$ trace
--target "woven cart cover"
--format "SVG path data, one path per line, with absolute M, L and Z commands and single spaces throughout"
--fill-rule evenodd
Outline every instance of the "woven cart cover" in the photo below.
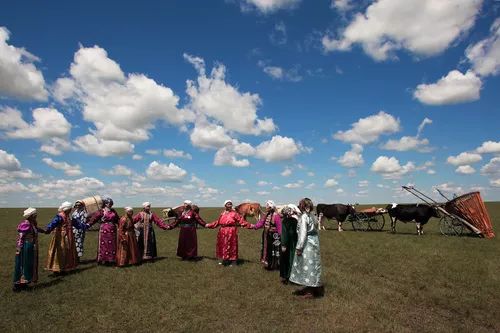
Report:
M 487 238 L 495 238 L 490 217 L 479 192 L 471 192 L 458 197 L 446 203 L 446 210 L 451 213 L 455 214 L 471 223 L 475 227 L 480 230 L 483 235 Z

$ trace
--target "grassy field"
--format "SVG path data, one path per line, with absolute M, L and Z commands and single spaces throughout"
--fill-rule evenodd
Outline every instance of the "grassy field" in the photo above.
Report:
M 437 220 L 431 220 L 426 227 L 424 236 L 415 236 L 415 224 L 398 224 L 398 234 L 389 233 L 387 223 L 383 232 L 354 232 L 348 224 L 343 234 L 332 229 L 321 232 L 321 251 L 326 295 L 322 299 L 300 300 L 291 295 L 295 287 L 279 283 L 279 273 L 263 271 L 259 263 L 261 231 L 240 230 L 240 257 L 244 263 L 235 267 L 220 267 L 214 257 L 216 230 L 198 230 L 199 254 L 204 258 L 198 262 L 182 262 L 175 255 L 179 230 L 167 231 L 156 229 L 160 259 L 153 263 L 122 269 L 98 266 L 93 261 L 80 265 L 77 272 L 63 277 L 52 277 L 42 269 L 38 286 L 31 292 L 15 293 L 11 292 L 16 230 L 23 209 L 0 209 L 0 332 L 39 331 L 111 332 L 116 331 L 171 332 L 214 331 L 237 332 L 268 331 L 285 332 L 367 332 L 500 332 L 500 238 L 489 240 L 470 237 L 446 237 L 440 235 Z M 95 259 L 97 232 L 88 232 L 84 259 Z M 500 203 L 487 203 L 495 231 L 499 233 Z M 44 268 L 50 235 L 40 235 L 40 266 Z M 46 226 L 56 209 L 41 209 L 38 217 L 39 225 Z M 215 218 L 220 209 L 202 208 L 202 217 L 210 222 Z

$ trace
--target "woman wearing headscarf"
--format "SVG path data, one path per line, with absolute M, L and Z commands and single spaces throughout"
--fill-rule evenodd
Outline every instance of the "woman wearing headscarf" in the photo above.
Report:
M 281 243 L 280 237 L 281 231 L 281 216 L 275 211 L 276 206 L 273 200 L 268 200 L 266 203 L 266 211 L 262 218 L 254 225 L 250 228 L 257 229 L 264 228 L 262 235 L 261 257 L 260 260 L 266 270 L 274 270 L 279 268 L 280 247 Z
M 73 232 L 74 234 L 77 253 L 77 259 L 79 262 L 84 253 L 84 249 L 85 229 L 79 229 L 73 226 Z M 74 210 L 70 218 L 84 224 L 87 222 L 87 212 L 85 208 L 85 204 L 81 201 L 76 201 L 74 205 Z
M 121 267 L 129 265 L 135 265 L 141 262 L 136 238 L 134 225 L 133 218 L 133 209 L 130 207 L 124 207 L 126 215 L 120 218 L 118 230 L 118 239 L 116 260 L 117 266 Z
M 290 276 L 290 281 L 296 284 L 304 286 L 304 288 L 294 292 L 295 295 L 300 295 L 305 298 L 309 298 L 322 296 L 323 292 L 323 288 L 321 282 L 321 264 L 320 249 L 318 229 L 318 221 L 313 212 L 313 203 L 309 198 L 305 198 L 300 201 L 298 207 L 302 213 L 299 220 L 297 229 L 298 235 L 298 241 L 296 247 L 296 251 Z
M 70 214 L 73 206 L 71 202 L 66 201 L 62 203 L 58 210 L 59 212 L 46 227 L 46 233 L 52 233 L 52 238 L 49 246 L 46 269 L 55 273 L 60 273 L 70 271 L 75 269 L 77 265 L 77 257 L 75 240 L 73 232 L 73 227 L 80 229 L 84 229 L 90 226 L 76 220 L 72 220 Z
M 155 234 L 153 224 L 154 223 L 163 230 L 168 230 L 168 225 L 152 211 L 151 211 L 151 202 L 144 202 L 142 205 L 144 209 L 132 218 L 135 224 L 139 253 L 143 261 L 152 260 L 157 257 L 157 250 Z
M 100 223 L 98 242 L 97 264 L 113 265 L 116 261 L 117 247 L 117 226 L 119 222 L 119 216 L 115 209 L 112 208 L 114 201 L 109 197 L 103 197 L 103 208 L 98 211 L 93 215 L 89 224 L 92 225 L 96 223 Z
M 192 208 L 192 202 L 189 200 L 185 200 L 183 204 L 184 205 L 184 209 L 180 216 L 172 223 L 167 226 L 170 230 L 180 225 L 179 239 L 178 241 L 177 256 L 184 260 L 191 260 L 197 258 L 197 236 L 196 225 L 198 224 L 204 227 L 206 223 Z
M 38 233 L 40 232 L 44 233 L 46 231 L 37 227 L 37 209 L 30 207 L 24 211 L 23 216 L 24 220 L 20 222 L 17 228 L 18 234 L 16 244 L 16 249 L 15 264 L 13 280 L 13 291 L 20 291 L 32 283 L 35 284 L 38 280 Z
M 301 213 L 299 209 L 296 205 L 290 204 L 283 208 L 281 212 L 282 216 L 281 248 L 280 261 L 280 277 L 282 283 L 288 283 L 295 254 L 298 235 L 297 234 L 297 224 Z
M 224 209 L 217 220 L 204 226 L 211 229 L 220 226 L 217 236 L 216 253 L 216 257 L 221 260 L 219 264 L 226 266 L 230 266 L 234 263 L 237 263 L 238 257 L 238 231 L 237 227 L 240 226 L 250 228 L 251 224 L 245 221 L 244 217 L 239 214 L 232 208 L 233 204 L 231 200 L 226 200 L 224 203 Z

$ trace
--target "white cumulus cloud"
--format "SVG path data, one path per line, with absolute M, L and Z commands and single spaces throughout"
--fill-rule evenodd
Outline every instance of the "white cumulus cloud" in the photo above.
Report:
M 241 9 L 244 11 L 253 10 L 257 10 L 264 14 L 274 13 L 273 12 L 284 9 L 292 9 L 296 7 L 302 0 L 240 0 Z
M 349 168 L 353 168 L 362 166 L 364 164 L 364 160 L 362 155 L 363 149 L 363 147 L 359 144 L 352 144 L 351 146 L 351 150 L 348 151 L 343 154 L 337 161 L 339 164 L 345 167 Z
M 481 155 L 474 153 L 463 152 L 456 156 L 449 156 L 447 159 L 447 163 L 457 166 L 461 165 L 465 165 L 475 163 L 481 161 L 482 159 Z
M 18 48 L 7 43 L 10 37 L 10 32 L 4 27 L 0 27 L 0 95 L 26 100 L 46 101 L 48 97 L 48 92 L 45 87 L 45 81 L 42 72 L 33 64 L 40 60 L 24 48 Z
M 289 160 L 291 159 L 305 149 L 301 144 L 296 142 L 293 138 L 285 137 L 279 135 L 271 137 L 271 140 L 265 141 L 261 143 L 255 148 L 256 150 L 255 157 L 265 160 L 267 162 L 272 162 L 276 161 Z
M 118 155 L 123 155 L 132 153 L 134 149 L 134 145 L 127 141 L 111 140 L 105 140 L 95 136 L 95 135 L 88 134 L 84 136 L 78 137 L 74 140 L 74 142 L 78 149 L 88 154 L 93 155 L 104 157 Z
M 214 67 L 209 75 L 207 75 L 204 60 L 184 53 L 184 58 L 194 66 L 197 70 L 199 75 L 196 81 L 188 80 L 186 91 L 190 99 L 188 106 L 189 109 L 197 113 L 222 124 L 228 130 L 239 133 L 257 135 L 274 132 L 276 128 L 272 119 L 268 118 L 260 119 L 257 116 L 257 109 L 262 103 L 258 94 L 254 94 L 247 92 L 241 92 L 235 87 L 226 81 L 226 68 L 223 64 L 219 64 Z
M 456 40 L 473 26 L 482 4 L 482 0 L 455 0 L 443 1 L 436 5 L 436 0 L 377 0 L 367 7 L 365 13 L 357 13 L 348 25 L 337 38 L 327 33 L 322 40 L 323 47 L 327 51 L 349 51 L 353 45 L 359 44 L 367 54 L 377 61 L 381 61 L 395 57 L 394 52 L 403 49 L 418 55 L 429 56 L 436 55 L 443 52 Z
M 466 56 L 472 65 L 473 70 L 481 76 L 496 75 L 500 73 L 500 18 L 497 18 L 492 25 L 490 30 L 491 34 L 488 38 L 482 40 L 473 45 L 469 46 L 466 51 Z
M 14 154 L 10 154 L 5 151 L 0 149 L 0 169 L 10 171 L 16 171 L 20 170 L 21 166 L 21 164 Z
M 176 158 L 181 158 L 191 160 L 192 158 L 191 154 L 185 152 L 181 150 L 173 149 L 165 149 L 164 151 L 163 149 L 163 154 L 165 157 Z
M 352 128 L 346 131 L 339 131 L 332 136 L 338 140 L 351 143 L 366 144 L 377 141 L 381 135 L 394 133 L 400 131 L 400 121 L 393 116 L 382 111 L 377 114 L 362 118 L 352 124 Z
M 71 165 L 66 162 L 57 162 L 53 160 L 50 158 L 44 158 L 41 160 L 49 166 L 55 169 L 64 171 L 64 173 L 68 176 L 78 176 L 82 175 L 82 172 L 79 165 Z
M 146 170 L 146 174 L 149 178 L 154 180 L 169 181 L 182 181 L 185 177 L 187 175 L 187 171 L 172 163 L 166 164 L 162 164 L 156 161 L 152 161 Z
M 436 105 L 455 104 L 474 101 L 480 99 L 480 92 L 482 85 L 481 77 L 476 76 L 475 72 L 469 71 L 464 74 L 457 70 L 452 70 L 445 76 L 440 79 L 435 83 L 418 85 L 414 93 L 414 97 L 422 103 L 432 105 Z
M 327 179 L 324 185 L 324 187 L 329 188 L 334 187 L 338 185 L 338 181 L 336 179 L 330 178 L 332 179 Z
M 463 174 L 471 174 L 475 173 L 476 170 L 471 166 L 469 165 L 462 165 L 458 167 L 457 168 L 455 171 L 456 173 Z
M 481 146 L 476 149 L 475 151 L 480 154 L 491 153 L 500 153 L 500 142 L 488 141 L 484 142 L 483 142 Z
M 411 161 L 406 163 L 405 165 L 401 165 L 398 159 L 394 158 L 396 157 L 379 156 L 372 165 L 371 170 L 374 172 L 381 174 L 384 178 L 389 179 L 398 179 L 407 174 L 415 170 L 416 168 L 415 164 Z

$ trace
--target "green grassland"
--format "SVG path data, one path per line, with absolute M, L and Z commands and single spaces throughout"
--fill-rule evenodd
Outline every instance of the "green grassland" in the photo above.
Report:
M 38 286 L 31 291 L 18 293 L 11 292 L 16 232 L 22 209 L 0 209 L 0 332 L 67 332 L 112 332 L 116 331 L 171 332 L 214 331 L 237 332 L 269 331 L 284 332 L 386 332 L 500 332 L 500 238 L 480 239 L 473 237 L 448 237 L 440 235 L 437 220 L 433 218 L 425 228 L 425 236 L 416 236 L 414 224 L 397 224 L 398 234 L 390 234 L 387 223 L 383 232 L 355 232 L 347 223 L 345 233 L 335 231 L 333 221 L 327 224 L 331 229 L 321 232 L 321 250 L 326 296 L 320 299 L 300 300 L 291 294 L 296 287 L 279 283 L 279 273 L 264 271 L 259 263 L 261 231 L 240 230 L 239 254 L 243 262 L 236 267 L 220 267 L 214 257 L 217 230 L 198 229 L 199 255 L 204 258 L 197 262 L 181 262 L 175 255 L 179 230 L 165 231 L 156 228 L 159 260 L 136 267 L 120 268 L 98 266 L 91 260 L 95 259 L 97 232 L 87 232 L 84 260 L 90 261 L 81 265 L 75 273 L 55 278 L 42 269 Z M 500 203 L 487 203 L 495 232 L 499 233 Z M 44 268 L 50 235 L 40 235 L 40 267 Z M 46 226 L 56 209 L 39 209 L 39 225 Z M 214 221 L 221 208 L 203 208 L 200 215 L 207 221 Z

